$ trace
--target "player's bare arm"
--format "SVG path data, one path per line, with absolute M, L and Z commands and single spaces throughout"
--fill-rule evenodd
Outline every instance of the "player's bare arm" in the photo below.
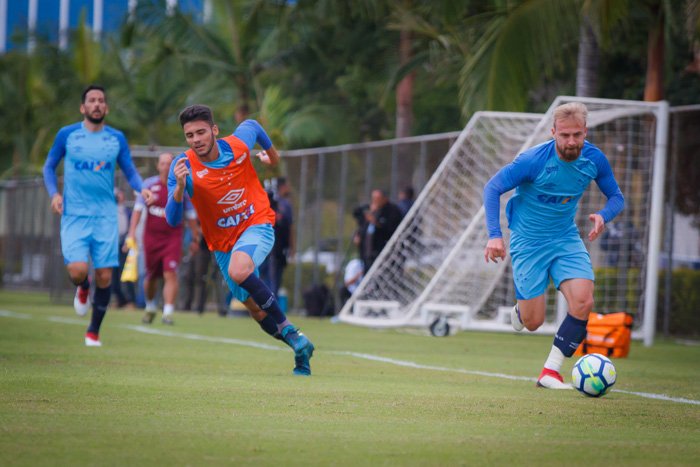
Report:
M 505 246 L 504 242 L 502 238 L 494 238 L 488 240 L 484 255 L 487 263 L 490 261 L 497 263 L 499 258 L 505 260 L 506 253 Z
M 188 248 L 190 253 L 193 254 L 199 251 L 199 247 L 201 236 L 201 229 L 196 219 L 188 219 L 188 223 L 192 236 L 190 244 Z
M 130 222 L 129 229 L 124 243 L 122 247 L 122 252 L 128 252 L 130 248 L 135 248 L 136 244 L 135 235 L 136 230 L 141 218 L 142 212 L 139 210 L 134 210 L 131 217 Z
M 54 195 L 51 200 L 51 207 L 54 212 L 62 215 L 63 211 L 63 198 L 61 194 L 59 193 L 54 194 Z
M 588 237 L 589 240 L 592 241 L 596 240 L 604 230 L 605 226 L 605 222 L 602 216 L 596 213 L 597 214 L 590 214 L 588 219 L 594 223 L 593 229 L 589 232 Z
M 177 184 L 175 189 L 173 193 L 173 199 L 179 203 L 183 202 L 184 196 L 184 192 L 186 184 L 186 179 L 190 172 L 186 164 L 186 158 L 182 158 L 177 161 L 175 166 L 173 170 L 173 174 L 175 175 Z
M 274 146 L 272 146 L 266 150 L 258 152 L 255 156 L 264 164 L 273 167 L 277 165 L 280 158 L 279 154 Z

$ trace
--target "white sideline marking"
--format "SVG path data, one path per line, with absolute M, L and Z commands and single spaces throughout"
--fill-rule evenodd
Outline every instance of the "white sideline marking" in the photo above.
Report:
M 0 310 L 0 317 L 9 317 L 23 319 L 30 319 L 34 316 L 27 314 L 19 313 L 6 310 Z
M 659 394 L 642 392 L 628 391 L 626 390 L 612 389 L 611 392 L 617 392 L 634 395 L 641 397 L 660 400 L 696 405 L 700 405 L 700 401 L 690 399 L 673 397 L 663 394 Z
M 87 321 L 76 318 L 59 317 L 53 316 L 51 317 L 47 317 L 46 319 L 50 321 L 55 322 L 66 324 L 68 324 L 85 325 Z
M 170 337 L 177 337 L 192 340 L 239 345 L 268 350 L 286 350 L 278 346 L 251 341 L 232 338 L 216 337 L 207 336 L 187 333 L 178 333 L 170 331 L 165 331 L 144 326 L 130 325 L 122 325 L 121 327 L 144 333 Z
M 425 370 L 449 372 L 482 376 L 521 381 L 535 382 L 536 378 L 517 376 L 500 373 L 496 373 L 419 364 L 415 362 L 401 360 L 374 355 L 349 351 L 327 351 L 326 354 L 343 355 L 373 361 L 381 362 L 400 366 Z M 134 325 L 118 325 L 117 327 L 124 328 L 143 333 L 171 337 L 177 337 L 192 340 L 238 345 L 267 350 L 282 351 L 288 349 L 277 346 L 252 341 L 230 338 L 214 337 L 188 333 L 178 333 L 170 331 L 165 331 L 144 326 Z M 694 405 L 700 405 L 700 400 L 687 399 L 660 394 L 614 389 L 610 392 L 617 392 L 657 400 Z M 48 321 L 69 324 L 86 325 L 85 321 L 72 318 L 51 316 L 46 318 Z M 4 310 L 0 310 L 0 317 L 27 319 L 33 319 L 32 315 Z
M 387 363 L 399 366 L 436 371 L 453 372 L 464 374 L 476 375 L 501 378 L 504 379 L 537 382 L 536 378 L 509 375 L 500 373 L 496 373 L 462 369 L 419 364 L 414 362 L 400 360 L 368 354 L 346 351 L 329 351 L 329 353 L 340 355 L 346 355 L 368 360 Z

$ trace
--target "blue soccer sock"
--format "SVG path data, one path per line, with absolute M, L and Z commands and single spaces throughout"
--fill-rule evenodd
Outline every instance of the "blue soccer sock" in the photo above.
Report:
M 282 341 L 282 337 L 278 329 L 277 325 L 270 315 L 266 315 L 264 319 L 258 322 L 259 326 L 267 333 L 271 336 Z
M 79 287 L 84 290 L 85 290 L 89 289 L 90 285 L 87 275 L 83 282 L 79 283 L 81 284 L 75 284 Z
M 104 288 L 96 287 L 93 297 L 93 309 L 90 324 L 87 330 L 88 333 L 93 333 L 99 336 L 99 331 L 103 320 L 107 310 L 111 295 L 111 285 Z
M 571 357 L 579 346 L 586 335 L 587 320 L 580 320 L 568 314 L 565 319 L 564 319 L 555 335 L 553 345 L 559 349 L 565 357 Z
M 243 289 L 247 291 L 259 307 L 268 314 L 276 325 L 279 332 L 286 326 L 291 324 L 282 311 L 274 295 L 268 287 L 254 274 L 250 274 L 246 279 L 239 284 Z

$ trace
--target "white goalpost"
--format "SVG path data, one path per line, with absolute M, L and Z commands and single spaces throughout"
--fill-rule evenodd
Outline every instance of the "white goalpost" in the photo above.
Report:
M 658 284 L 658 268 L 669 109 L 665 102 L 658 103 L 570 97 L 558 97 L 545 114 L 481 112 L 474 115 L 429 181 L 389 242 L 339 315 L 340 321 L 372 327 L 426 326 L 439 319 L 457 329 L 511 331 L 508 311 L 515 299 L 509 262 L 485 264 L 483 250 L 488 239 L 482 204 L 483 187 L 491 176 L 524 149 L 549 139 L 554 108 L 566 102 L 583 102 L 589 108 L 588 139 L 602 149 L 608 158 L 626 200 L 625 210 L 608 227 L 604 238 L 591 243 L 584 237 L 596 274 L 596 312 L 626 311 L 635 315 L 635 336 L 643 335 L 646 346 L 653 342 Z M 580 202 L 576 221 L 582 232 L 590 230 L 588 214 L 600 210 L 607 200 L 593 182 Z M 549 289 L 547 322 L 537 332 L 553 333 L 566 312 L 565 301 L 556 299 L 557 293 Z M 505 222 L 504 209 L 511 192 L 501 198 L 501 221 Z M 508 228 L 502 224 L 503 235 L 508 236 Z

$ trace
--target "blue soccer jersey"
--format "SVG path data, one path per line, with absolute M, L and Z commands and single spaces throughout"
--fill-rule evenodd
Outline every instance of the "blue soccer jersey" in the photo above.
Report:
M 105 125 L 101 131 L 93 132 L 85 128 L 83 122 L 63 127 L 57 134 L 43 169 L 45 184 L 50 197 L 57 193 L 56 167 L 64 157 L 63 209 L 66 216 L 116 216 L 116 201 L 114 193 L 114 178 L 116 165 L 119 165 L 129 183 L 135 190 L 140 192 L 142 188 L 142 180 L 133 163 L 126 139 L 122 132 Z
M 532 239 L 548 239 L 579 234 L 575 223 L 575 216 L 579 201 L 591 181 L 595 181 L 608 200 L 604 208 L 598 212 L 607 224 L 624 208 L 624 199 L 607 159 L 600 149 L 586 140 L 580 156 L 574 161 L 568 162 L 558 158 L 554 139 L 527 150 L 516 157 L 514 161 L 501 169 L 484 187 L 484 203 L 489 238 L 501 238 L 500 219 L 500 195 L 515 188 L 516 192 L 506 207 L 509 228 L 519 236 Z

